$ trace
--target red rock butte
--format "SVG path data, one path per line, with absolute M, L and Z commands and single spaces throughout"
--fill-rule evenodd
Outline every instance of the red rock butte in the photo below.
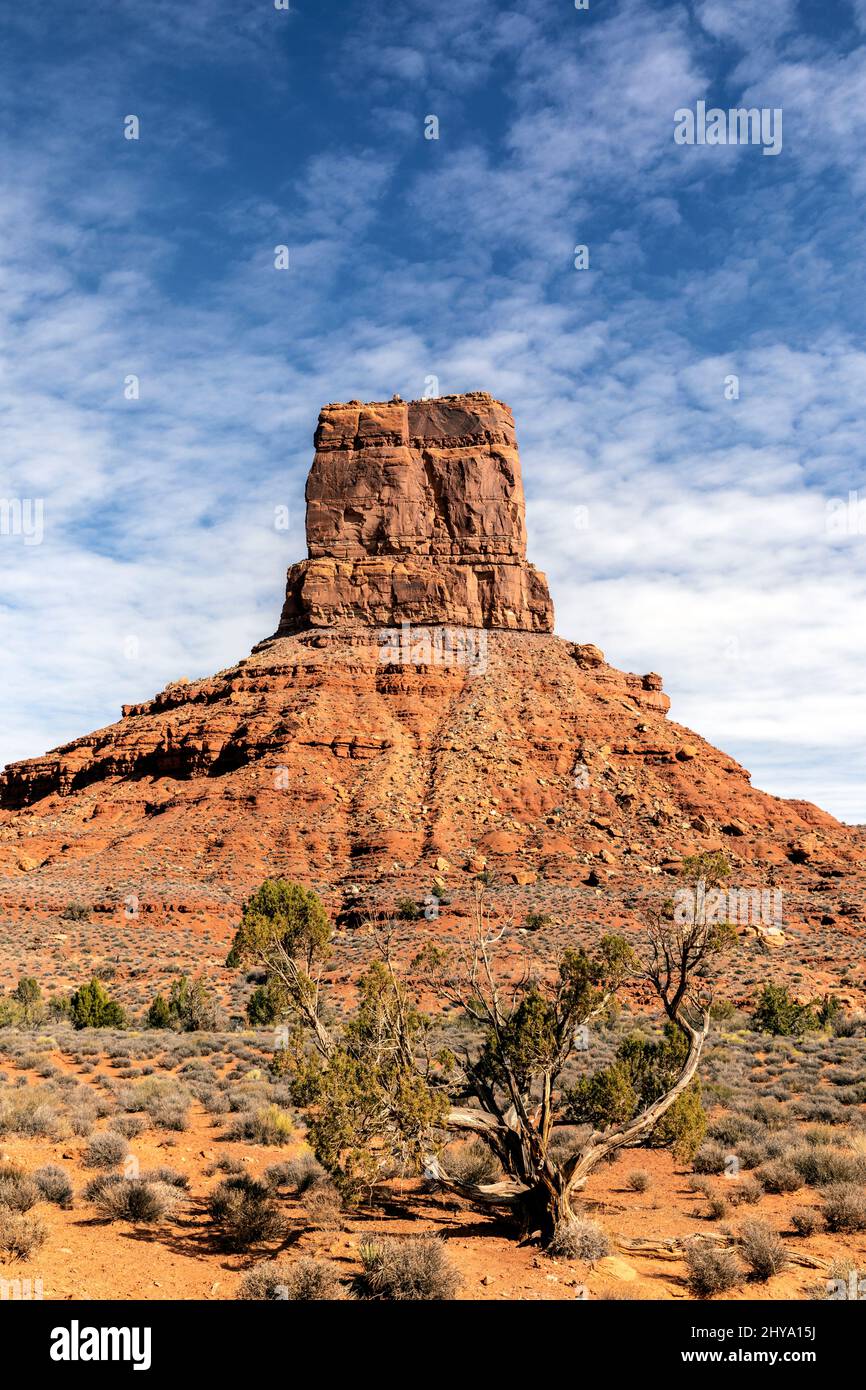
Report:
M 290 567 L 279 636 L 310 626 L 328 627 L 347 622 L 387 625 L 401 622 L 548 632 L 553 629 L 553 611 L 545 577 L 526 561 L 525 505 L 514 422 L 510 408 L 483 391 L 428 400 L 333 404 L 322 409 L 315 437 L 316 452 L 306 489 L 308 559 Z
M 794 952 L 803 989 L 819 989 L 827 963 L 864 935 L 864 834 L 804 801 L 785 801 L 757 790 L 740 763 L 672 721 L 660 676 L 616 670 L 591 641 L 555 637 L 546 579 L 526 561 L 524 500 L 512 414 L 487 393 L 475 392 L 436 400 L 327 406 L 321 413 L 307 492 L 308 558 L 291 567 L 279 630 L 244 658 L 211 678 L 172 682 L 151 700 L 124 706 L 120 720 L 37 757 L 9 765 L 0 778 L 0 909 L 15 943 L 17 924 L 81 903 L 125 933 L 124 903 L 136 903 L 136 930 L 192 922 L 224 936 L 236 923 L 240 902 L 267 876 L 288 876 L 318 887 L 338 916 L 351 903 L 391 905 L 411 891 L 422 897 L 438 874 L 455 901 L 437 923 L 407 923 L 407 934 L 445 929 L 482 868 L 492 873 L 498 902 L 519 913 L 542 908 L 559 934 L 640 923 L 640 895 L 656 894 L 685 854 L 723 848 L 737 888 L 785 887 L 785 951 Z M 454 659 L 433 640 L 391 650 L 381 634 L 404 623 L 412 631 L 473 633 L 480 662 Z M 363 945 L 343 934 L 344 950 L 357 962 Z

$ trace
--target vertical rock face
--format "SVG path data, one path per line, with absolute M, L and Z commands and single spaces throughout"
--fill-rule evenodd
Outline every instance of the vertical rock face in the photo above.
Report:
M 545 577 L 526 561 L 525 506 L 514 423 L 510 409 L 482 391 L 413 402 L 332 404 L 322 409 L 315 437 L 316 453 L 306 488 L 308 559 L 291 567 L 278 636 L 307 627 L 354 623 L 387 627 L 402 622 L 551 632 L 554 614 Z

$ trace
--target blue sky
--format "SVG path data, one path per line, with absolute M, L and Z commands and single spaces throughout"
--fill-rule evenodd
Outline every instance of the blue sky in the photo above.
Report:
M 675 716 L 744 762 L 759 787 L 816 801 L 846 820 L 865 821 L 866 475 L 862 446 L 866 385 L 863 198 L 866 191 L 866 0 L 591 1 L 587 12 L 561 0 L 294 0 L 288 13 L 268 1 L 52 0 L 0 13 L 0 498 L 44 500 L 43 542 L 0 534 L 0 762 L 36 753 L 116 719 L 121 703 L 228 665 L 276 627 L 286 565 L 304 554 L 303 491 L 318 406 L 329 400 L 420 396 L 433 375 L 442 393 L 485 388 L 513 405 L 524 464 L 532 559 L 549 573 L 561 635 L 598 644 L 618 667 L 663 673 Z M 675 145 L 674 112 L 697 104 L 782 108 L 783 148 Z M 290 247 L 290 270 L 274 270 L 274 246 Z M 589 246 L 589 270 L 574 269 L 575 245 Z M 140 139 L 123 139 L 128 114 L 140 118 Z M 292 509 L 288 532 L 273 526 L 278 506 Z M 439 117 L 439 140 L 423 138 L 428 115 Z M 140 399 L 123 396 L 128 375 L 139 377 Z M 739 378 L 739 399 L 725 398 L 730 375 Z

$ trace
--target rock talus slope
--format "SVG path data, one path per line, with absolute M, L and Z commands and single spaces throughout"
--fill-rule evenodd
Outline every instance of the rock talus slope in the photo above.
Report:
M 172 684 L 144 704 L 125 706 L 121 720 L 43 756 L 8 766 L 0 782 L 0 908 L 7 919 L 80 901 L 108 911 L 128 894 L 165 921 L 195 909 L 230 927 L 244 896 L 268 874 L 284 874 L 331 889 L 337 902 L 351 883 L 392 898 L 443 873 L 449 885 L 485 866 L 516 889 L 604 894 L 607 914 L 628 916 L 635 891 L 652 884 L 685 852 L 724 846 L 741 882 L 789 884 L 808 912 L 849 901 L 845 930 L 862 930 L 863 836 L 808 803 L 781 800 L 756 790 L 738 763 L 670 719 L 660 676 L 624 674 L 607 664 L 597 647 L 556 637 L 546 579 L 525 560 L 524 500 L 511 412 L 482 392 L 432 401 L 333 405 L 322 410 L 307 493 L 308 559 L 291 567 L 279 631 L 237 664 L 208 679 Z M 440 642 L 443 627 L 467 629 L 469 649 Z M 392 638 L 410 624 L 410 644 Z

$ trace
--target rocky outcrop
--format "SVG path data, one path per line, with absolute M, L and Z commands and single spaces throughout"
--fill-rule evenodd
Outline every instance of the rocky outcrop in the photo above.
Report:
M 309 559 L 292 569 L 282 630 L 232 667 L 204 680 L 173 682 L 151 700 L 125 706 L 119 721 L 44 755 L 8 766 L 0 779 L 0 914 L 13 931 L 32 914 L 54 916 L 81 903 L 123 929 L 180 929 L 184 962 L 201 927 L 224 939 L 236 922 L 239 903 L 267 876 L 287 876 L 326 892 L 341 924 L 358 924 L 411 891 L 422 899 L 441 875 L 458 913 L 481 869 L 489 870 L 495 901 L 521 920 L 531 902 L 544 910 L 569 945 L 579 929 L 645 928 L 639 906 L 648 894 L 665 894 L 684 854 L 723 848 L 732 866 L 732 885 L 785 889 L 785 943 L 818 987 L 839 946 L 862 937 L 866 838 L 812 806 L 760 793 L 740 764 L 668 718 L 669 700 L 656 673 L 630 674 L 610 666 L 598 646 L 554 637 L 545 580 L 526 563 L 523 499 L 511 413 L 489 396 L 475 394 L 432 402 L 331 406 L 322 412 L 308 494 Z M 340 941 L 341 969 L 353 970 L 364 957 L 366 938 L 347 929 Z M 417 933 L 436 930 L 425 920 L 405 923 L 414 953 Z M 226 951 L 202 947 L 202 962 L 212 968 Z M 440 930 L 460 930 L 443 901 Z
M 279 636 L 311 626 L 359 623 L 379 627 L 402 623 L 536 631 L 552 631 L 553 611 L 545 577 L 526 561 L 525 506 L 513 417 L 507 406 L 483 392 L 410 402 L 332 404 L 322 409 L 315 437 L 316 453 L 306 488 L 308 559 L 290 567 Z

